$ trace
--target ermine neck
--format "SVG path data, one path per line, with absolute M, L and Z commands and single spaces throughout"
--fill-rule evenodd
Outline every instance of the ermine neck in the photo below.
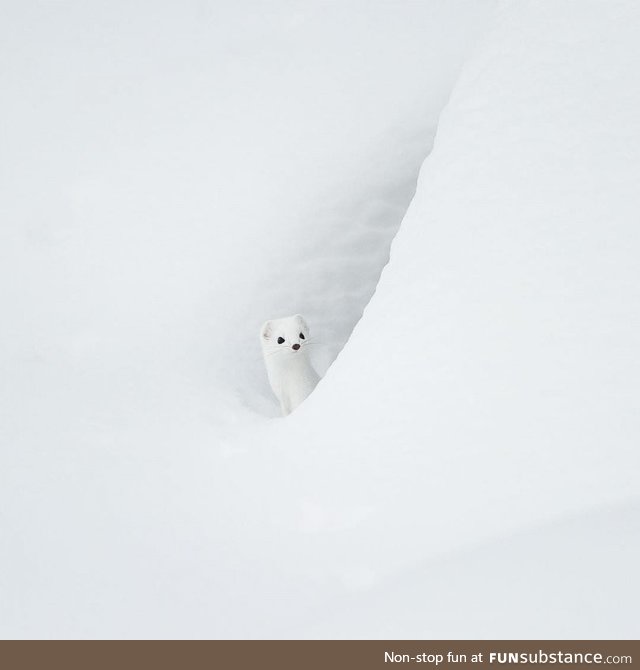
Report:
M 307 368 L 310 366 L 310 362 L 306 354 L 295 354 L 297 355 L 283 357 L 277 361 L 278 366 L 284 369 L 293 370 L 299 369 L 298 370 Z

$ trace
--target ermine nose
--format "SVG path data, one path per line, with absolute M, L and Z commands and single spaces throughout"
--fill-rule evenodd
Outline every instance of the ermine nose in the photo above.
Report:
M 300 346 L 301 345 L 297 343 L 293 345 L 292 344 L 292 348 L 297 351 L 298 349 L 299 351 Z

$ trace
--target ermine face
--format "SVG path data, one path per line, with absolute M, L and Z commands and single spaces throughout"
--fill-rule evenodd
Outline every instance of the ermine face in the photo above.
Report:
M 262 326 L 261 333 L 261 341 L 266 354 L 279 354 L 279 357 L 284 354 L 295 355 L 299 355 L 305 347 L 308 342 L 309 328 L 301 315 L 268 321 Z

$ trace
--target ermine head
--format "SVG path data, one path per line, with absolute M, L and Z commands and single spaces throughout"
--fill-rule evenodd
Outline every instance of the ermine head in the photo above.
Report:
M 278 358 L 286 354 L 293 356 L 297 356 L 301 355 L 308 342 L 309 332 L 308 326 L 302 316 L 297 315 L 273 320 L 265 322 L 262 327 L 260 333 L 260 337 L 265 354 L 274 354 L 279 353 Z

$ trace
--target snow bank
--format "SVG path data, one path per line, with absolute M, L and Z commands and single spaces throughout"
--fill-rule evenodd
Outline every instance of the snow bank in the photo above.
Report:
M 392 247 L 392 256 L 372 300 L 348 344 L 312 397 L 290 419 L 272 428 L 283 454 L 263 464 L 282 495 L 266 515 L 315 538 L 297 543 L 298 562 L 329 582 L 331 576 L 353 590 L 368 591 L 413 564 L 569 515 L 637 499 L 639 474 L 637 399 L 640 395 L 640 368 L 635 352 L 640 332 L 640 238 L 638 231 L 640 156 L 640 84 L 635 72 L 640 11 L 635 3 L 554 3 L 520 2 L 506 4 L 493 30 L 466 68 L 442 117 L 434 150 L 422 169 L 417 192 Z M 613 631 L 599 621 L 634 619 L 630 599 L 620 603 L 617 589 L 609 588 L 610 574 L 639 541 L 636 504 L 626 548 L 620 545 L 583 586 L 598 603 L 597 611 L 570 602 L 572 625 L 563 627 L 563 636 L 606 635 Z M 511 626 L 501 617 L 474 631 L 463 592 L 457 591 L 448 623 L 437 628 L 439 635 L 529 636 L 534 615 L 524 600 Z M 563 586 L 553 536 L 542 538 L 546 560 L 532 567 L 529 578 L 549 595 Z M 360 624 L 357 607 L 352 617 L 342 616 L 343 635 L 403 634 L 390 624 L 369 631 Z M 409 600 L 413 635 L 431 634 L 421 609 Z M 505 580 L 521 575 L 522 564 L 500 562 Z M 464 564 L 441 573 L 451 583 L 464 578 Z M 592 549 L 608 541 L 594 525 Z M 638 593 L 638 580 L 628 575 L 630 591 Z M 439 571 L 446 561 L 427 564 Z
M 0 636 L 217 636 L 285 632 L 292 600 L 317 597 L 317 583 L 301 584 L 285 563 L 258 560 L 261 534 L 254 534 L 262 498 L 278 494 L 263 478 L 253 444 L 243 453 L 237 445 L 237 433 L 253 425 L 259 434 L 277 407 L 268 389 L 256 335 L 262 320 L 299 311 L 307 316 L 323 344 L 316 362 L 325 369 L 346 340 L 375 287 L 392 239 L 413 193 L 419 165 L 429 150 L 439 115 L 467 52 L 486 25 L 493 3 L 461 0 L 421 3 L 289 1 L 152 3 L 139 0 L 106 4 L 5 2 L 0 6 L 1 106 L 0 172 Z M 274 612 L 268 594 L 282 591 Z M 250 478 L 253 494 L 243 495 Z
M 16 69 L 3 74 L 11 105 L 1 111 L 17 131 L 3 138 L 3 275 L 2 450 L 0 474 L 0 631 L 3 636 L 74 637 L 511 636 L 632 637 L 639 582 L 629 573 L 638 553 L 638 293 L 640 137 L 637 29 L 640 12 L 634 2 L 521 2 L 505 3 L 483 45 L 468 62 L 440 121 L 437 138 L 375 294 L 352 336 L 312 396 L 287 420 L 271 419 L 255 331 L 264 318 L 302 311 L 328 348 L 319 362 L 326 367 L 346 339 L 384 264 L 387 245 L 412 190 L 413 173 L 451 81 L 434 73 L 453 73 L 490 6 L 477 3 L 366 3 L 278 5 L 270 12 L 198 4 L 193 15 L 170 12 L 90 16 L 78 5 L 31 16 L 16 5 L 7 25 L 22 27 L 9 45 Z M 567 617 L 548 613 L 561 602 Z
M 67 379 L 94 369 L 102 379 L 90 379 L 78 395 L 92 395 L 131 374 L 133 385 L 151 375 L 188 381 L 215 408 L 217 424 L 244 415 L 245 404 L 266 415 L 274 410 L 254 335 L 263 320 L 299 311 L 323 327 L 319 367 L 326 368 L 343 345 L 374 290 L 392 238 L 413 194 L 419 166 L 430 148 L 438 116 L 467 51 L 485 25 L 492 3 L 461 0 L 420 3 L 356 2 L 190 2 L 177 6 L 139 1 L 98 6 L 77 2 L 52 4 L 8 2 L 0 9 L 3 59 L 2 159 L 0 255 L 3 315 L 2 348 L 5 360 L 65 365 Z M 182 388 L 168 401 L 169 407 L 185 395 Z

